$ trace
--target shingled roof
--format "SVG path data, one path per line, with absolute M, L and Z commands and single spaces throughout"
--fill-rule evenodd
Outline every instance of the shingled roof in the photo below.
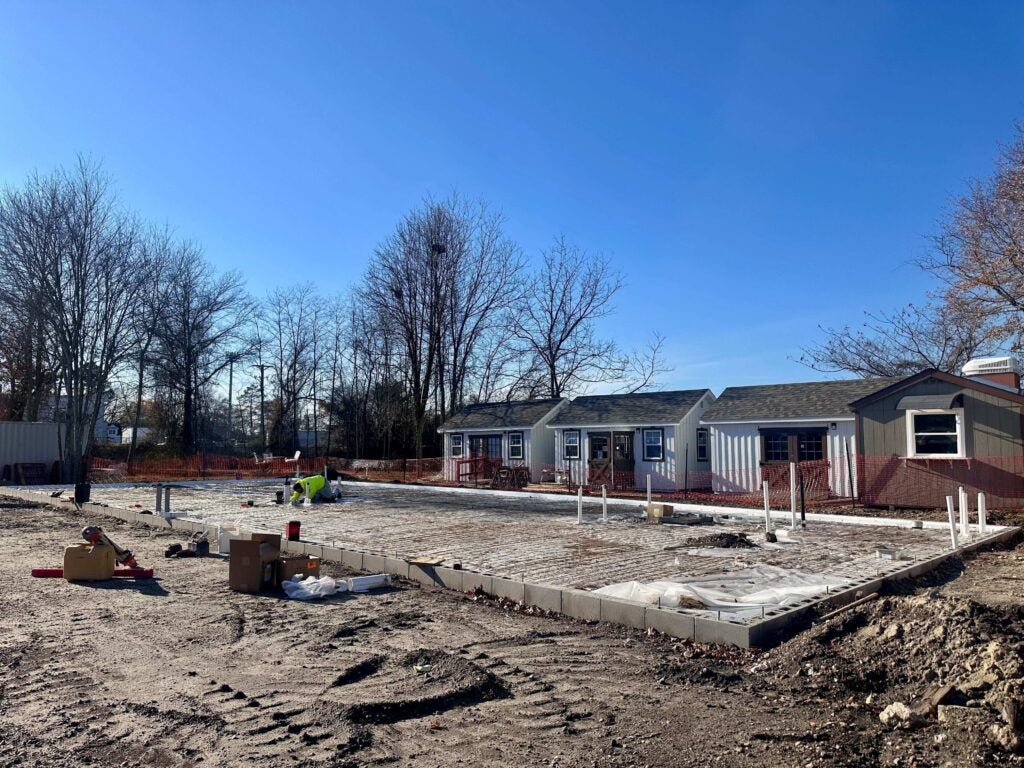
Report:
M 674 424 L 682 420 L 704 395 L 711 392 L 707 389 L 577 397 L 557 413 L 549 426 L 569 427 L 573 426 Z
M 524 429 L 532 427 L 563 401 L 562 399 L 544 399 L 542 400 L 518 401 L 474 404 L 466 406 L 442 425 L 438 430 L 443 432 L 448 431 L 476 429 Z
M 701 418 L 701 422 L 745 421 L 791 419 L 817 419 L 849 417 L 852 413 L 848 404 L 901 380 L 898 378 L 861 379 L 736 387 L 727 388 Z

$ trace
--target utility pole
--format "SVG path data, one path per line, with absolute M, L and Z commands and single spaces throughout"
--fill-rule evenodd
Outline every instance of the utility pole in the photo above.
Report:
M 254 366 L 259 369 L 260 373 L 260 429 L 262 453 L 266 453 L 267 444 L 266 440 L 265 405 L 265 394 L 264 383 L 265 369 L 271 367 L 271 365 L 262 363 Z

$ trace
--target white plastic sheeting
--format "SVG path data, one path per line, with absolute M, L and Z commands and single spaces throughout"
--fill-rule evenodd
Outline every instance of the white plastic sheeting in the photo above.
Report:
M 341 592 L 348 591 L 348 586 L 344 581 L 338 582 L 331 578 L 326 576 L 318 578 L 310 576 L 303 580 L 299 575 L 282 583 L 282 587 L 288 597 L 292 599 L 305 600 L 311 600 L 329 596 Z
M 849 585 L 849 579 L 821 574 L 813 574 L 765 565 L 732 572 L 676 581 L 661 581 L 642 583 L 633 581 L 609 585 L 596 590 L 596 594 L 669 607 L 679 607 L 681 598 L 685 604 L 693 599 L 706 605 L 705 611 L 726 613 L 735 618 L 758 617 L 765 610 L 790 604 L 806 598 L 825 594 L 831 589 Z

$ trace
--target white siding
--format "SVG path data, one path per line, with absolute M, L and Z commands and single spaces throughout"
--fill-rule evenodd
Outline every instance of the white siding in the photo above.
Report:
M 717 398 L 709 391 L 686 416 L 681 422 L 678 430 L 679 440 L 679 460 L 677 464 L 678 469 L 675 480 L 677 487 L 681 489 L 687 487 L 687 480 L 685 473 L 688 468 L 690 473 L 702 472 L 707 473 L 711 468 L 711 450 L 709 444 L 709 461 L 700 462 L 696 461 L 696 431 L 700 426 L 700 419 L 704 412 L 708 410 Z M 689 487 L 693 488 L 693 483 L 689 482 Z
M 713 481 L 713 491 L 718 492 L 752 492 L 758 490 L 760 482 L 760 448 L 759 427 L 783 427 L 797 429 L 801 427 L 827 427 L 827 446 L 829 462 L 830 488 L 838 496 L 851 496 L 844 442 L 844 437 L 851 457 L 851 463 L 855 465 L 856 448 L 855 443 L 855 423 L 851 421 L 835 422 L 820 422 L 744 424 L 717 425 L 711 426 L 711 450 Z M 836 423 L 836 429 L 829 429 L 831 423 Z

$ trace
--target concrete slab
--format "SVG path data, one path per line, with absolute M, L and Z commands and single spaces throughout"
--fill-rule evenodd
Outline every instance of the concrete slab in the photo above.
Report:
M 494 577 L 492 581 L 492 592 L 495 596 L 521 603 L 525 601 L 525 586 L 524 582 L 498 577 Z
M 609 622 L 641 629 L 646 627 L 645 620 L 647 605 L 642 603 L 601 596 L 600 601 L 600 621 Z
M 487 594 L 493 594 L 493 578 L 491 575 L 470 571 L 463 571 L 462 584 L 462 591 L 467 592 L 473 592 L 479 590 Z
M 359 571 L 365 570 L 364 565 L 364 554 L 361 552 L 345 549 L 341 550 L 340 562 L 345 566 L 354 570 Z
M 695 621 L 693 616 L 671 609 L 648 606 L 646 610 L 645 621 L 646 627 L 676 638 L 685 639 L 693 639 L 695 635 Z
M 528 605 L 534 606 L 543 610 L 561 613 L 562 609 L 562 595 L 563 591 L 561 588 L 547 585 L 541 585 L 526 583 L 525 588 L 524 602 Z
M 410 567 L 408 562 L 400 558 L 386 557 L 384 560 L 383 572 L 404 578 L 409 578 L 410 572 Z

